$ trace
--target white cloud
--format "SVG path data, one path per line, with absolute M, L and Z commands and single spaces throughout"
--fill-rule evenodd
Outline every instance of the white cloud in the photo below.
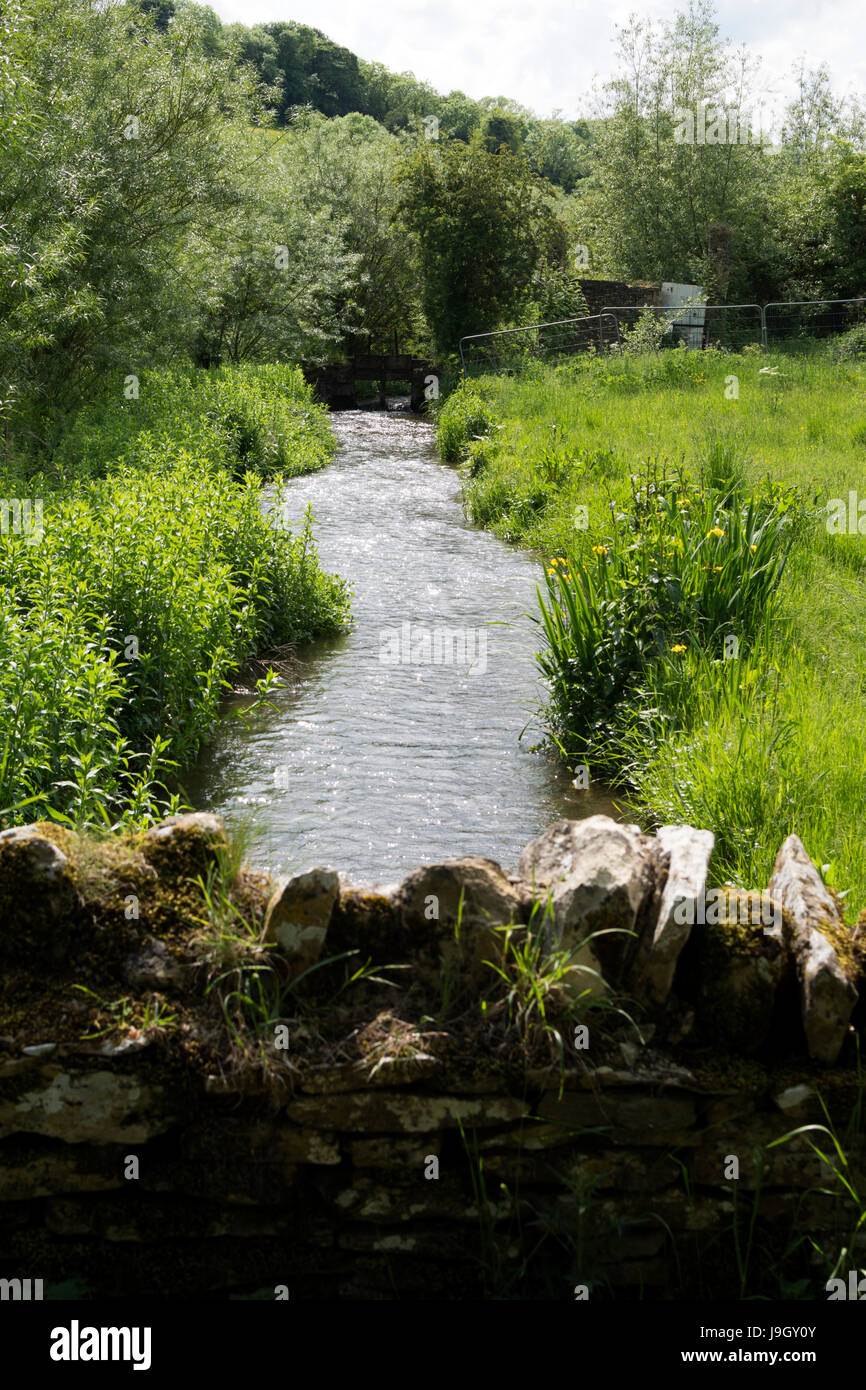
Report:
M 671 18 L 678 7 L 672 0 L 614 0 L 605 7 L 582 0 L 536 0 L 532 6 L 512 0 L 405 0 L 386 4 L 353 0 L 209 0 L 223 21 L 249 24 L 291 20 L 314 27 L 368 61 L 380 61 L 395 72 L 410 71 L 442 92 L 458 88 L 473 97 L 507 95 L 545 116 L 558 107 L 567 118 L 588 113 L 594 74 L 607 77 L 613 71 L 615 28 L 634 12 L 645 18 Z M 723 0 L 716 9 L 722 36 L 747 45 L 763 58 L 767 86 L 787 93 L 791 68 L 802 54 L 810 65 L 827 62 L 837 91 L 866 92 L 866 59 L 856 38 L 862 29 L 861 0 L 793 0 Z

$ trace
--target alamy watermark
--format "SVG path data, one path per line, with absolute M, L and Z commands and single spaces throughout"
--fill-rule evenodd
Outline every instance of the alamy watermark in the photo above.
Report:
M 151 1362 L 152 1328 L 136 1326 L 81 1326 L 77 1319 L 73 1319 L 69 1326 L 59 1325 L 52 1330 L 49 1354 L 52 1361 L 118 1361 L 131 1362 L 133 1371 L 149 1370 Z
M 843 1279 L 839 1277 L 830 1278 L 825 1285 L 825 1289 L 828 1295 L 828 1301 L 837 1301 L 841 1300 L 862 1301 L 866 1300 L 866 1275 L 862 1269 L 858 1271 L 850 1270 L 848 1274 L 847 1285 Z
M 43 1297 L 43 1279 L 0 1278 L 0 1301 L 41 1301 Z
M 0 498 L 0 534 L 19 534 L 24 536 L 26 544 L 38 544 L 44 536 L 43 520 L 43 499 L 35 499 L 32 504 L 30 499 L 14 499 Z
M 432 628 L 425 625 L 403 621 L 399 628 L 390 627 L 382 629 L 379 634 L 380 643 L 379 660 L 384 665 L 455 665 L 468 670 L 469 675 L 478 676 L 487 670 L 487 633 L 485 628 L 436 626 Z
M 860 499 L 856 490 L 850 489 L 847 499 L 831 498 L 826 505 L 827 516 L 825 526 L 828 533 L 832 535 L 866 535 L 866 497 Z
M 673 139 L 676 144 L 719 145 L 761 145 L 774 143 L 772 126 L 766 122 L 766 115 L 760 106 L 756 112 L 725 108 L 721 103 L 703 100 L 698 102 L 692 107 L 676 107 L 673 114 L 675 123 Z

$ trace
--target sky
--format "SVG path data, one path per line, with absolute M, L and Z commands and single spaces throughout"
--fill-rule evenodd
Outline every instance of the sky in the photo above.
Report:
M 207 0 L 224 22 L 259 23 L 292 20 L 318 29 L 365 60 L 380 62 L 395 72 L 408 71 L 440 91 L 461 90 L 471 97 L 508 96 L 545 117 L 557 110 L 568 120 L 591 112 L 593 79 L 603 80 L 613 73 L 616 30 L 633 12 L 646 19 L 670 19 L 679 7 L 675 0 L 609 0 L 605 5 L 588 0 L 391 0 L 387 5 L 380 0 Z M 827 63 L 836 93 L 866 93 L 866 47 L 861 40 L 864 31 L 863 0 L 717 0 L 716 10 L 721 36 L 761 57 L 770 106 L 789 98 L 791 67 L 803 56 L 809 66 Z

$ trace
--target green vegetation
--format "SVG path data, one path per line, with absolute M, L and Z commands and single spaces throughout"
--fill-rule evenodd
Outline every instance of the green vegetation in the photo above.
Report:
M 731 137 L 753 117 L 763 89 L 750 62 L 721 41 L 710 0 L 696 0 L 660 26 L 633 19 L 620 31 L 618 64 L 591 119 L 546 121 L 503 96 L 475 101 L 366 62 L 302 24 L 229 25 L 187 0 L 8 0 L 0 11 L 0 826 L 34 820 L 70 868 L 57 903 L 15 891 L 32 843 L 8 846 L 4 1045 L 107 1038 L 161 1043 L 164 1061 L 209 1077 L 254 1070 L 255 1103 L 305 1065 L 355 1069 L 368 1080 L 427 1079 L 429 1063 L 481 1096 L 502 1068 L 530 1092 L 585 1069 L 576 1032 L 591 1015 L 596 1058 L 617 1063 L 641 1013 L 626 997 L 594 991 L 588 944 L 551 950 L 550 906 L 521 923 L 462 933 L 462 897 L 453 941 L 406 929 L 403 910 L 375 892 L 333 914 L 334 952 L 299 972 L 263 935 L 273 882 L 244 864 L 244 841 L 189 824 L 166 839 L 141 832 L 180 803 L 183 772 L 212 734 L 236 676 L 264 670 L 252 706 L 266 699 L 285 647 L 347 628 L 348 586 L 320 568 L 309 515 L 295 535 L 280 523 L 283 480 L 326 466 L 336 442 L 297 365 L 392 348 L 437 361 L 447 390 L 461 336 L 585 314 L 585 277 L 693 282 L 721 303 L 863 295 L 866 278 L 866 113 L 856 99 L 835 97 L 826 68 L 798 71 L 797 94 L 773 139 Z M 865 520 L 860 511 L 866 439 L 866 327 L 852 309 L 836 342 L 791 354 L 661 351 L 663 333 L 648 309 L 614 358 L 588 353 L 557 369 L 531 363 L 527 334 L 507 337 L 511 376 L 464 383 L 437 407 L 441 456 L 461 465 L 471 519 L 543 555 L 538 620 L 546 734 L 568 760 L 614 786 L 645 824 L 686 821 L 715 831 L 714 882 L 765 886 L 780 842 L 796 830 L 841 903 L 866 924 Z M 807 1242 L 835 1276 L 855 1261 L 864 1225 L 860 1054 L 855 1078 L 822 1073 L 824 1125 L 802 1125 L 767 1148 L 802 1138 L 824 1159 L 837 1229 L 822 1250 L 803 1195 L 788 1235 L 762 1220 L 760 1181 L 720 1235 L 683 1223 L 695 1244 L 682 1289 L 799 1296 Z M 603 1220 L 608 1247 L 648 1216 L 640 1169 L 608 1185 L 608 1156 L 580 1151 L 546 1212 L 520 1196 L 523 1167 L 549 1188 L 543 1121 L 536 1158 L 518 1138 L 513 1193 L 507 1154 L 465 1136 L 489 1290 L 512 1294 L 545 1244 L 595 1290 L 604 1278 L 584 1260 Z M 752 1087 L 753 1063 L 719 1056 L 728 1017 L 771 1023 L 763 990 L 744 987 L 718 961 L 745 956 L 751 937 L 711 926 L 698 961 L 715 1052 L 700 1069 L 710 1091 Z M 830 1093 L 852 1083 L 857 1098 L 847 1134 L 837 1131 Z M 859 941 L 827 928 L 852 979 L 863 962 Z M 130 955 L 164 949 L 164 986 Z M 416 962 L 384 963 L 393 940 L 424 947 Z M 579 331 L 568 327 L 544 345 L 566 351 Z M 682 138 L 690 121 L 723 133 Z
M 729 302 L 862 294 L 865 259 L 862 212 L 866 175 L 863 152 L 864 118 L 862 104 L 835 96 L 827 68 L 797 66 L 795 96 L 778 131 L 762 131 L 757 121 L 764 92 L 756 61 L 721 40 L 712 3 L 692 0 L 668 21 L 655 24 L 634 17 L 619 30 L 616 68 L 597 105 L 580 120 L 542 119 L 504 96 L 473 101 L 458 91 L 444 96 L 408 73 L 392 74 L 380 64 L 367 64 L 317 31 L 292 23 L 226 27 L 219 32 L 219 42 L 239 41 L 241 55 L 265 84 L 263 102 L 280 127 L 291 124 L 299 107 L 310 106 L 332 118 L 360 111 L 394 135 L 409 138 L 434 117 L 436 140 L 444 152 L 451 143 L 495 153 L 503 147 L 549 184 L 558 217 L 588 258 L 580 262 L 591 274 L 680 280 L 707 285 Z M 731 233 L 730 263 L 721 269 L 709 252 L 709 229 Z M 690 111 L 695 125 L 703 103 L 707 140 L 682 140 L 683 111 Z
M 463 458 L 465 449 L 471 451 L 476 443 L 485 444 L 485 438 L 493 427 L 493 416 L 479 391 L 467 383 L 449 396 L 439 415 L 437 436 L 439 449 L 443 459 L 450 462 L 458 461 Z
M 836 1229 L 828 1249 L 811 1234 L 803 1234 L 797 1221 L 791 1237 L 791 1247 L 794 1251 L 807 1246 L 823 1263 L 829 1280 L 845 1279 L 853 1269 L 858 1279 L 862 1277 L 861 1233 L 866 1221 L 866 1197 L 861 1189 L 862 1173 L 858 1161 L 863 1145 L 862 1104 L 862 1072 L 858 1053 L 857 1080 L 859 1084 L 856 1099 L 842 1131 L 835 1125 L 824 1096 L 819 1091 L 818 1099 L 825 1122 L 802 1125 L 769 1144 L 768 1150 L 785 1144 L 796 1138 L 808 1135 L 807 1144 L 822 1164 L 826 1185 L 812 1191 L 832 1200 Z M 813 1192 L 807 1192 L 801 1200 L 804 1205 Z
M 702 284 L 715 302 L 860 295 L 866 263 L 864 117 L 858 102 L 834 96 L 827 71 L 799 69 L 797 92 L 778 131 L 731 139 L 731 131 L 746 131 L 762 96 L 755 72 L 721 40 L 709 0 L 693 0 L 665 26 L 630 23 L 621 30 L 617 65 L 595 111 L 578 120 L 542 119 L 504 96 L 472 101 L 361 60 L 319 32 L 297 24 L 223 25 L 210 9 L 182 0 L 31 0 L 4 8 L 0 112 L 0 419 L 7 431 L 28 430 L 41 437 L 99 389 L 106 371 L 135 372 L 158 363 L 317 360 L 394 344 L 447 364 L 462 334 L 579 315 L 584 307 L 578 276 L 677 280 Z M 707 138 L 683 138 L 684 115 L 706 115 Z M 722 103 L 724 131 L 712 113 Z
M 833 345 L 833 355 L 836 361 L 843 362 L 866 359 L 866 324 L 860 324 L 840 335 Z
M 11 525 L 0 536 L 0 806 L 5 821 L 51 818 L 76 823 L 144 820 L 166 805 L 165 779 L 192 759 L 212 730 L 232 675 L 247 658 L 345 626 L 349 598 L 342 581 L 321 571 L 311 536 L 311 518 L 295 537 L 263 513 L 259 491 L 263 476 L 279 491 L 280 477 L 324 465 L 334 446 L 326 420 L 296 369 L 274 368 L 145 374 L 138 399 L 126 401 L 120 390 L 81 411 L 52 457 L 10 456 L 2 481 L 3 496 L 33 499 L 29 527 Z M 36 524 L 36 502 L 42 504 L 41 533 Z
M 154 369 L 134 389 L 139 393 L 128 400 L 118 384 L 77 413 L 51 453 L 46 473 L 68 483 L 102 476 L 122 465 L 142 471 L 164 464 L 166 451 L 180 445 L 199 462 L 229 466 L 236 477 L 250 471 L 262 478 L 289 477 L 319 469 L 327 463 L 337 447 L 324 410 L 314 402 L 299 369 L 275 364 L 203 370 Z
M 827 70 L 798 70 L 797 93 L 773 139 L 730 138 L 755 113 L 756 73 L 720 37 L 710 0 L 695 0 L 660 27 L 632 21 L 621 30 L 617 65 L 592 118 L 544 121 L 502 96 L 474 102 L 360 60 L 316 30 L 295 24 L 228 25 L 190 0 L 10 0 L 3 11 L 0 82 L 0 442 L 6 510 L 42 498 L 45 534 L 38 546 L 14 526 L 0 537 L 0 603 L 4 701 L 0 812 L 91 819 L 144 815 L 211 729 L 227 678 L 250 656 L 342 625 L 347 607 L 342 585 L 319 572 L 308 530 L 290 541 L 260 515 L 257 484 L 325 464 L 333 444 L 325 421 L 288 364 L 388 345 L 437 356 L 448 377 L 460 335 L 581 313 L 581 274 L 693 280 L 727 301 L 862 293 L 866 260 L 864 114 L 857 101 L 835 97 Z M 656 329 L 647 319 L 633 333 L 622 361 L 594 360 L 557 373 L 535 370 L 452 397 L 439 418 L 444 456 L 467 459 L 467 500 L 473 519 L 553 557 L 544 603 L 551 736 L 661 816 L 709 821 L 719 834 L 718 870 L 749 881 L 765 874 L 780 831 L 796 820 L 833 882 L 864 902 L 866 868 L 859 844 L 862 540 L 820 528 L 817 507 L 857 486 L 866 425 L 862 413 L 863 327 L 852 327 L 827 359 L 651 351 Z M 713 106 L 724 105 L 725 132 L 684 138 L 684 111 L 711 128 Z M 740 642 L 738 665 L 724 662 L 725 639 Z
M 467 297 L 453 303 L 445 340 L 423 313 L 443 268 L 428 263 L 412 229 L 424 224 L 424 202 L 416 187 L 405 201 L 397 176 L 414 151 L 441 171 L 466 166 L 477 184 L 474 202 L 456 193 L 446 219 L 464 232 L 488 194 L 495 195 L 488 226 L 473 237 L 472 254 L 505 256 L 513 268 L 494 306 L 498 315 L 522 314 L 550 271 L 552 248 L 564 259 L 567 236 L 547 174 L 574 185 L 580 139 L 570 128 L 490 103 L 470 103 L 458 93 L 448 98 L 359 62 L 316 31 L 294 25 L 222 26 L 212 11 L 192 3 L 71 0 L 10 0 L 2 18 L 3 62 L 0 71 L 0 421 L 5 433 L 54 444 L 82 400 L 98 398 L 107 373 L 133 374 L 160 364 L 326 359 L 399 339 L 410 349 L 454 348 L 452 319 Z M 513 209 L 530 195 L 538 212 L 524 224 Z M 442 124 L 428 142 L 419 122 L 429 114 Z
M 782 530 L 788 518 L 773 500 L 751 498 L 743 506 L 741 497 L 711 489 L 695 494 L 684 481 L 649 485 L 636 492 L 624 522 L 613 516 L 611 544 L 594 546 L 594 561 L 553 559 L 547 571 L 547 596 L 540 605 L 548 648 L 540 665 L 551 690 L 553 726 L 567 742 L 567 752 L 616 774 L 622 734 L 619 721 L 633 701 L 635 687 L 650 667 L 654 678 L 653 696 L 661 708 L 677 708 L 700 675 L 682 660 L 690 651 L 702 666 L 720 654 L 729 638 L 753 644 L 769 614 L 792 540 Z
M 711 302 L 741 303 L 863 294 L 864 111 L 859 102 L 835 97 L 826 66 L 809 71 L 801 59 L 795 71 L 796 93 L 777 130 L 761 129 L 760 119 L 766 90 L 756 54 L 722 41 L 711 0 L 691 0 L 669 20 L 653 24 L 635 16 L 619 30 L 617 69 L 603 91 L 602 118 L 595 124 L 591 169 L 574 201 L 573 226 L 577 239 L 590 247 L 593 268 L 615 269 L 620 277 L 681 281 L 705 286 Z M 730 257 L 714 255 L 718 236 L 729 242 Z
M 444 96 L 409 73 L 394 74 L 379 63 L 364 62 L 317 30 L 295 23 L 273 23 L 249 27 L 230 25 L 222 31 L 227 40 L 238 40 L 240 57 L 251 66 L 265 85 L 265 103 L 279 125 L 290 124 L 298 108 L 309 107 L 331 119 L 359 112 L 372 118 L 392 134 L 415 132 L 419 121 L 435 117 L 440 138 L 468 143 L 475 138 L 494 151 L 501 142 L 526 151 L 533 169 L 569 193 L 589 170 L 592 133 L 590 121 L 542 120 L 518 104 L 501 96 L 474 101 L 458 90 Z
M 453 349 L 464 334 L 486 331 L 489 327 L 512 318 L 527 323 L 587 313 L 576 275 L 563 271 L 567 242 L 566 231 L 555 215 L 548 194 L 522 154 L 505 143 L 492 149 L 481 139 L 469 147 L 455 140 L 441 150 L 431 141 L 421 141 L 398 170 L 402 186 L 401 210 L 410 231 L 416 236 L 425 271 L 421 298 L 427 322 L 439 350 Z
M 677 349 L 657 354 L 582 359 L 562 368 L 536 367 L 518 376 L 479 379 L 457 390 L 440 408 L 439 429 L 447 457 L 463 456 L 465 500 L 470 517 L 508 539 L 537 547 L 547 556 L 540 600 L 541 667 L 550 689 L 543 723 L 566 755 L 620 789 L 647 823 L 686 822 L 715 830 L 714 881 L 766 886 L 778 846 L 796 831 L 855 916 L 866 904 L 866 857 L 863 818 L 866 734 L 861 702 L 866 663 L 859 637 L 866 616 L 866 545 L 855 515 L 841 535 L 828 530 L 827 502 L 863 492 L 862 442 L 866 434 L 862 362 L 834 362 L 824 349 L 792 356 Z
M 747 130 L 762 94 L 755 72 L 720 37 L 709 0 L 693 0 L 665 26 L 630 22 L 620 33 L 618 63 L 595 111 L 579 120 L 542 119 L 503 96 L 474 101 L 362 61 L 318 31 L 298 24 L 223 25 L 210 9 L 182 0 L 31 0 L 9 0 L 3 19 L 4 60 L 0 82 L 0 422 L 41 437 L 99 388 L 106 371 L 134 372 L 159 363 L 319 359 L 393 344 L 447 361 L 463 334 L 581 314 L 580 276 L 692 280 L 727 302 L 860 294 L 866 262 L 862 213 L 866 191 L 863 111 L 856 101 L 834 97 L 827 71 L 799 69 L 797 94 L 774 138 L 731 139 L 731 130 Z M 705 113 L 708 138 L 682 139 L 683 116 Z M 720 102 L 726 116 L 721 134 L 711 118 Z

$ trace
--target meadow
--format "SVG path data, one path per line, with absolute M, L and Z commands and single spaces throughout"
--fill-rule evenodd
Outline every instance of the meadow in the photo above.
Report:
M 571 764 L 612 785 L 642 824 L 686 822 L 715 831 L 714 881 L 765 887 L 782 839 L 795 831 L 854 921 L 866 906 L 866 708 L 863 703 L 866 618 L 866 498 L 866 369 L 860 332 L 849 339 L 784 353 L 668 350 L 575 360 L 562 366 L 527 365 L 517 373 L 468 380 L 443 403 L 438 418 L 442 457 L 463 462 L 465 504 L 471 518 L 509 540 L 539 549 L 543 560 L 539 589 L 539 662 L 550 692 L 542 723 Z
M 314 403 L 299 369 L 282 366 L 152 371 L 83 407 L 54 443 L 42 437 L 26 452 L 8 450 L 2 464 L 3 527 L 0 536 L 0 816 L 6 825 L 43 818 L 81 826 L 141 825 L 177 806 L 176 773 L 191 762 L 214 728 L 233 676 L 250 657 L 346 627 L 350 599 L 344 581 L 320 570 L 310 520 L 294 535 L 261 510 L 261 484 L 325 466 L 335 447 L 324 409 Z

